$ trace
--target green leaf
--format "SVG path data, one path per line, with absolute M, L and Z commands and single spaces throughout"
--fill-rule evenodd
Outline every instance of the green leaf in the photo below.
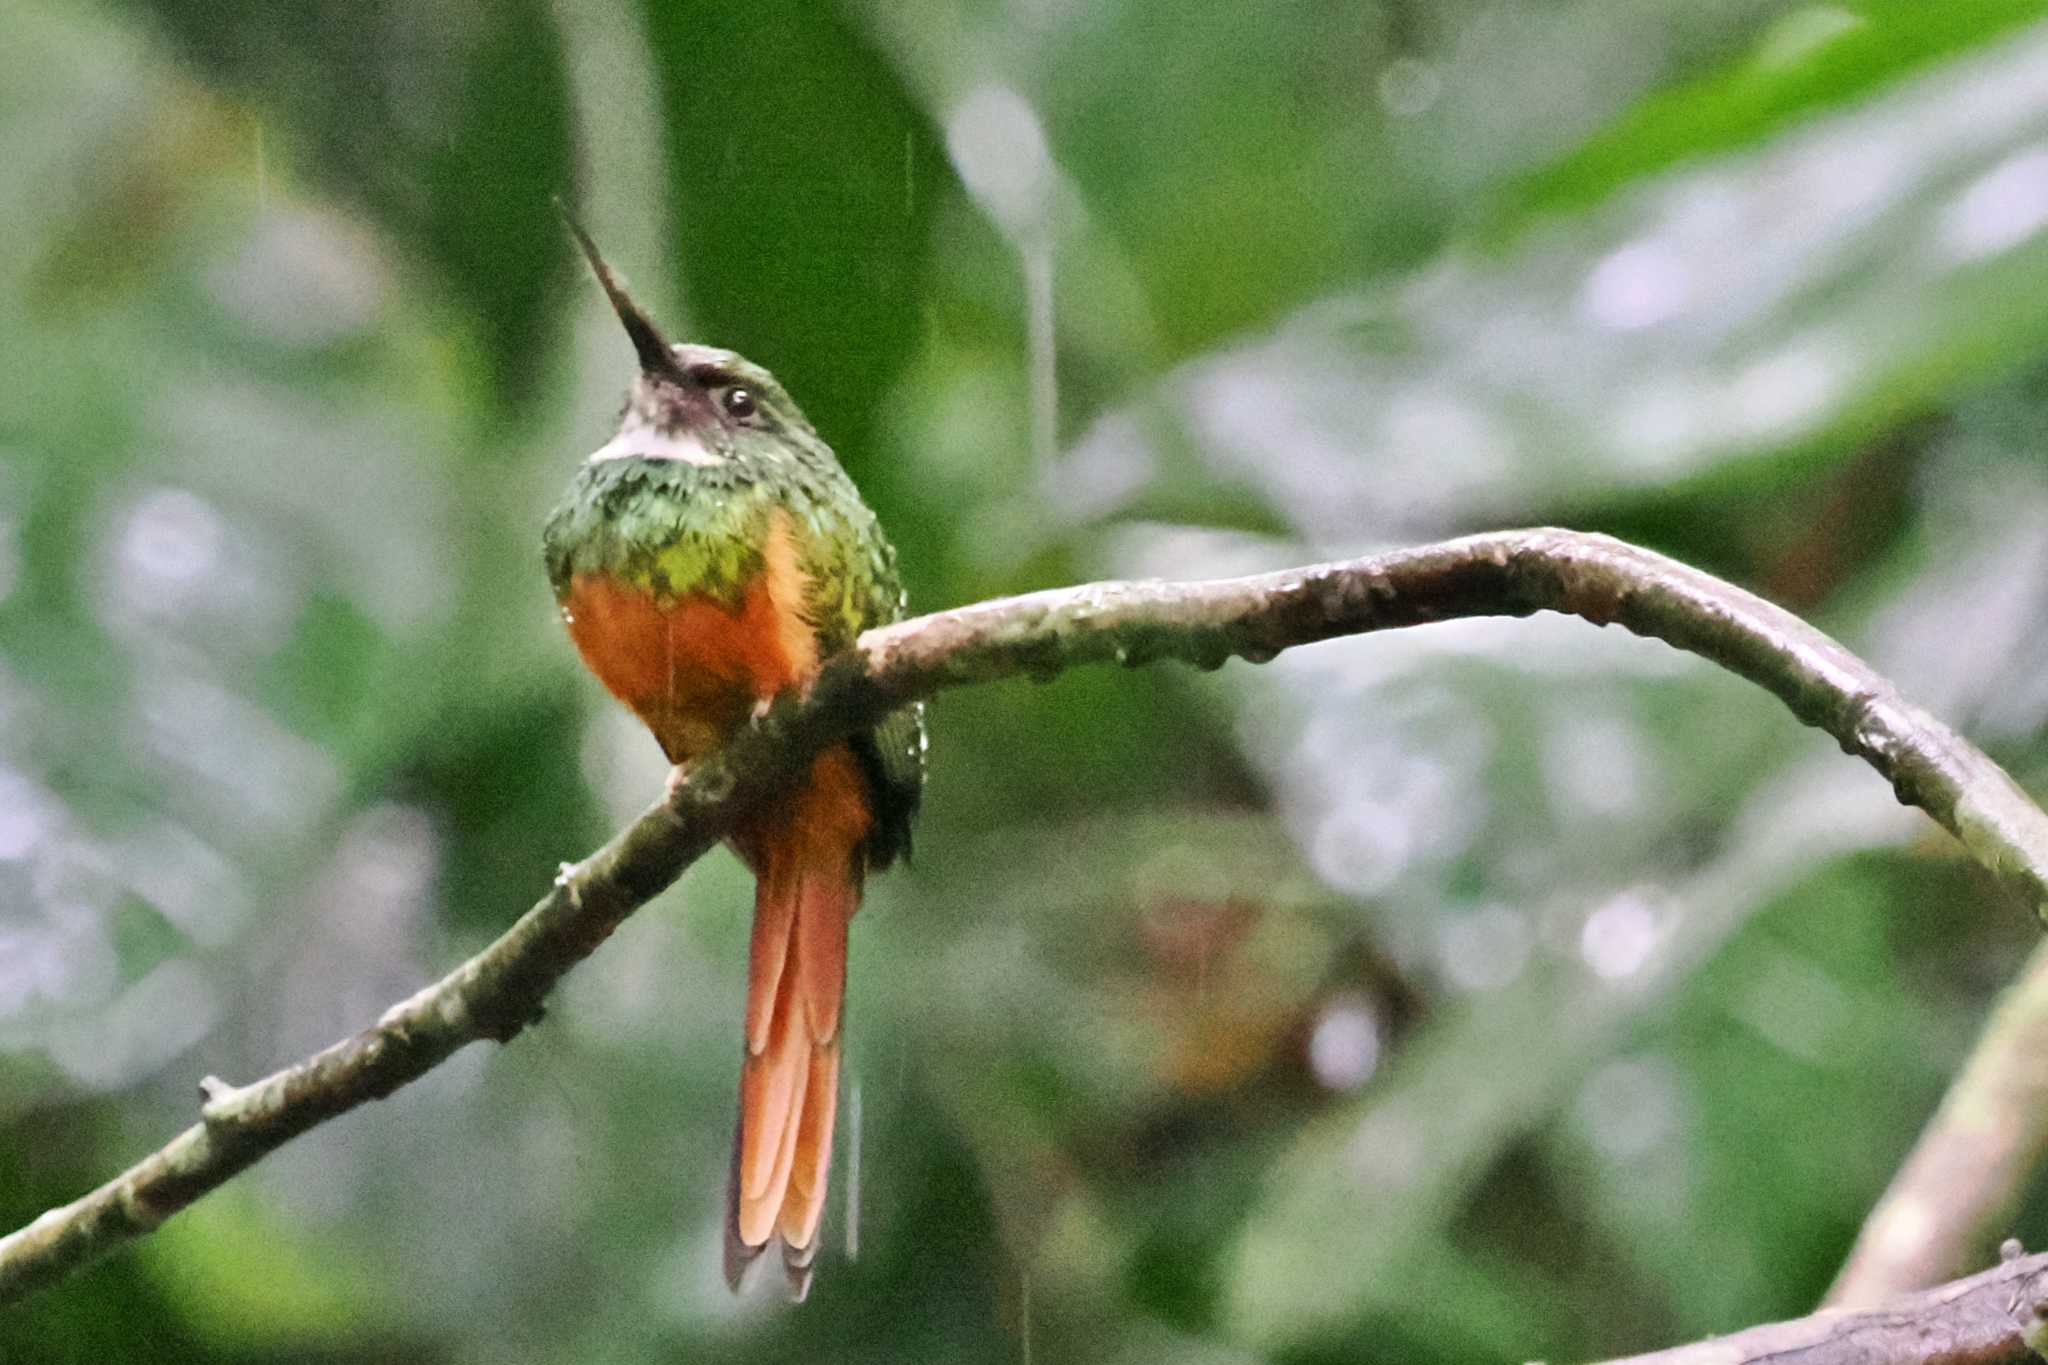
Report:
M 1586 208 L 1629 183 L 1687 161 L 1718 156 L 1766 139 L 1798 121 L 1854 101 L 1883 86 L 1974 47 L 1995 43 L 2015 28 L 2043 17 L 2041 0 L 1971 0 L 1934 6 L 1903 0 L 1852 5 L 1810 4 L 1790 11 L 1746 60 L 1705 78 L 1653 94 L 1561 160 L 1530 175 L 1517 194 L 1516 214 L 1524 217 Z
M 2048 334 L 2048 239 L 2043 239 L 2048 29 L 2035 28 L 1899 80 L 1862 102 L 1790 129 L 1768 142 L 1627 185 L 1578 215 L 1537 220 L 1500 248 L 1459 250 L 1407 277 L 1310 307 L 1264 338 L 1185 366 L 1082 438 L 1054 487 L 1139 489 L 1196 472 L 1260 488 L 1312 544 L 1422 535 L 1682 486 L 1769 460 L 1840 460 L 1863 438 L 2008 371 Z M 1105 505 L 1076 498 L 1076 510 L 1095 517 Z

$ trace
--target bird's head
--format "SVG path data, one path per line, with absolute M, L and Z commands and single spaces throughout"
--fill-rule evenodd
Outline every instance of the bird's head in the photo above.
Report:
M 689 343 L 670 343 L 626 291 L 589 236 L 564 209 L 564 218 L 633 344 L 641 370 L 629 389 L 617 436 L 590 456 L 592 461 L 617 458 L 673 459 L 702 465 L 725 464 L 739 452 L 762 447 L 764 443 L 815 442 L 815 431 L 783 387 L 768 370 L 729 350 Z

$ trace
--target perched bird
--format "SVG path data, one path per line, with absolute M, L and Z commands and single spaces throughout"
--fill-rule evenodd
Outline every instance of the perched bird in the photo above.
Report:
M 680 776 L 783 689 L 808 686 L 822 662 L 870 627 L 899 619 L 905 607 L 892 547 L 831 451 L 771 373 L 727 350 L 668 342 L 623 290 L 585 232 L 569 224 L 634 345 L 640 363 L 616 435 L 585 460 L 543 531 L 545 563 L 567 629 L 589 670 L 648 726 Z M 907 856 L 924 777 L 923 709 L 910 706 L 819 756 L 791 791 L 735 828 L 728 841 L 756 877 L 738 1114 L 727 1200 L 725 1273 L 735 1290 L 747 1265 L 778 1237 L 793 1296 L 808 1292 L 826 1195 L 839 1080 L 848 923 L 859 905 L 865 874 Z

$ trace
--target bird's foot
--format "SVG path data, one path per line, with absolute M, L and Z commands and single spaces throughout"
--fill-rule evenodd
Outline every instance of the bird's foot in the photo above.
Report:
M 690 773 L 689 764 L 678 763 L 672 766 L 665 783 L 665 800 L 672 802 L 682 787 L 687 781 Z

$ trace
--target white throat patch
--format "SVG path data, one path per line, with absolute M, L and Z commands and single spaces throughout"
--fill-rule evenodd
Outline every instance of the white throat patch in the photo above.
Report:
M 712 451 L 695 433 L 664 433 L 635 415 L 630 415 L 614 438 L 589 456 L 588 462 L 594 463 L 613 459 L 635 457 L 659 460 L 677 460 L 697 466 L 714 466 L 724 463 L 724 458 Z

